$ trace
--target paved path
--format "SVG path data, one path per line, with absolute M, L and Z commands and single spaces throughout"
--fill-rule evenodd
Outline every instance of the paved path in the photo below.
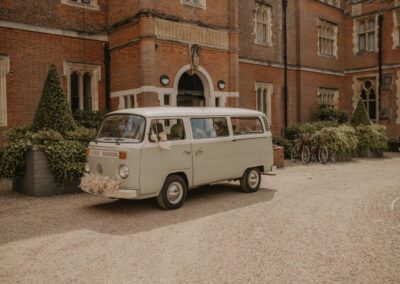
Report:
M 400 156 L 377 160 L 359 160 L 349 163 L 322 165 L 293 165 L 278 171 L 278 175 L 264 177 L 261 190 L 254 194 L 242 194 L 234 184 L 215 185 L 207 189 L 195 190 L 189 194 L 187 203 L 180 210 L 169 212 L 159 210 L 153 200 L 139 201 L 114 201 L 95 197 L 82 193 L 39 199 L 24 196 L 11 192 L 4 183 L 0 183 L 0 283 L 209 283 L 286 283 L 290 282 L 307 283 L 341 282 L 350 283 L 400 283 L 400 201 L 394 202 L 400 195 Z

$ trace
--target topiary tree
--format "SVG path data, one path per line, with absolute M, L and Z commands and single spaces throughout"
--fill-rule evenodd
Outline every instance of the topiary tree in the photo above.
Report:
M 372 124 L 367 111 L 361 99 L 358 102 L 357 108 L 356 109 L 353 114 L 351 121 L 351 125 L 355 126 L 364 125 L 370 125 Z
M 49 69 L 47 77 L 44 86 L 41 98 L 34 119 L 31 130 L 36 131 L 44 129 L 54 129 L 62 134 L 76 129 L 76 125 L 72 113 L 70 106 L 68 103 L 60 84 L 57 70 L 55 65 L 51 65 Z

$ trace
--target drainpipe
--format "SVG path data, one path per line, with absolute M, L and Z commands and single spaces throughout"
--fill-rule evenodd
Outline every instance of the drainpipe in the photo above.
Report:
M 383 74 L 382 67 L 383 61 L 382 63 L 383 53 L 383 47 L 382 49 L 383 43 L 383 20 L 384 18 L 382 14 L 381 13 L 378 17 L 378 37 L 379 35 L 378 44 L 378 50 L 379 70 L 379 88 L 378 92 L 379 98 L 378 103 L 379 101 L 379 106 L 378 121 L 379 119 L 379 114 L 381 110 L 381 98 L 382 82 Z
M 288 60 L 287 39 L 287 14 L 288 0 L 282 0 L 283 12 L 283 35 L 284 65 L 284 120 L 285 130 L 288 126 L 288 99 L 289 101 L 288 92 Z
M 109 45 L 108 43 L 104 43 L 104 55 L 105 75 L 105 104 L 106 112 L 110 111 L 111 110 L 110 103 L 110 63 L 111 59 Z

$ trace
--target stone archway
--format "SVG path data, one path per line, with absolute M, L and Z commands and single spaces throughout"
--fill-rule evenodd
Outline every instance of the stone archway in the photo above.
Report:
M 199 101 L 202 98 L 204 102 L 203 106 L 209 107 L 210 106 L 214 106 L 215 104 L 214 86 L 211 77 L 208 73 L 203 67 L 199 66 L 196 70 L 192 70 L 191 65 L 189 64 L 182 67 L 177 73 L 174 83 L 174 89 L 176 93 L 175 101 L 178 106 L 178 96 L 185 95 L 179 92 L 185 90 L 180 88 L 180 84 L 182 88 L 187 84 L 195 83 L 192 89 L 200 89 L 198 90 L 192 90 L 191 95 L 197 95 Z M 189 76 L 192 79 L 188 79 Z M 182 78 L 182 83 L 180 82 Z M 193 99 L 196 101 L 196 98 Z M 196 82 L 189 82 L 194 81 Z
M 206 102 L 205 103 L 204 90 L 204 86 L 201 80 L 197 74 L 190 74 L 188 71 L 181 76 L 178 86 L 177 105 L 179 108 L 180 106 L 187 107 L 204 107 Z

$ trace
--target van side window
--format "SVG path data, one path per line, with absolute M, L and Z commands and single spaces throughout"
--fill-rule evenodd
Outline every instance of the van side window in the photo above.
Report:
M 226 118 L 191 118 L 191 123 L 193 138 L 196 139 L 214 138 L 219 137 L 224 137 L 229 136 L 229 131 Z
M 264 133 L 263 128 L 261 121 L 258 117 L 232 117 L 231 119 L 233 131 L 234 136 L 235 135 L 258 134 Z
M 155 134 L 157 137 L 158 141 L 166 141 L 183 140 L 186 138 L 184 126 L 183 121 L 182 119 L 175 119 L 171 118 L 173 119 L 155 119 L 151 121 L 150 135 L 151 134 Z

